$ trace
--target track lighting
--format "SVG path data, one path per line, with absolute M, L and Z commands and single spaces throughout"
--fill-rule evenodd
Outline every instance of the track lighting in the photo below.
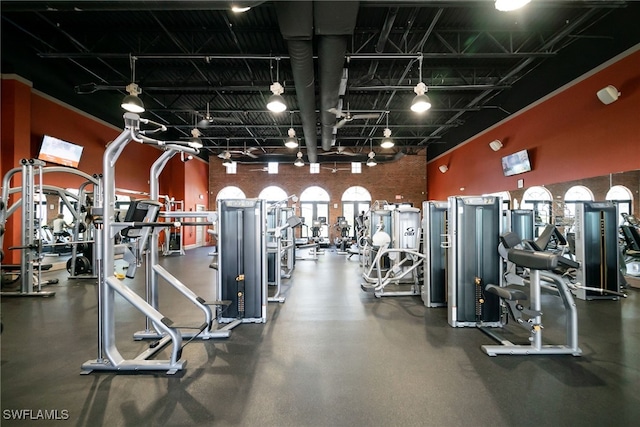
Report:
M 270 111 L 278 113 L 285 111 L 287 107 L 283 97 L 282 98 L 282 93 L 284 93 L 284 89 L 280 83 L 278 82 L 279 78 L 279 59 L 276 59 L 277 63 L 277 71 L 276 80 L 270 87 L 270 89 L 273 94 L 268 99 L 267 107 Z
M 120 106 L 127 111 L 134 113 L 141 113 L 145 111 L 144 102 L 137 96 L 142 93 L 142 89 L 135 83 L 135 64 L 136 58 L 130 55 L 130 64 L 132 72 L 132 76 L 131 83 L 127 85 L 125 89 L 130 95 L 125 96 Z
M 499 11 L 512 11 L 521 8 L 527 4 L 532 0 L 495 0 L 495 8 Z
M 298 151 L 296 160 L 294 161 L 294 165 L 298 167 L 300 167 L 304 166 L 304 162 L 302 158 L 303 156 L 302 152 L 300 151 Z

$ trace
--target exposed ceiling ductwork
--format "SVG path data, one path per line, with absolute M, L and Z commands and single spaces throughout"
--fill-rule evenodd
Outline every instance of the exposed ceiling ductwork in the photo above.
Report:
M 330 150 L 332 143 L 335 115 L 326 111 L 337 106 L 339 98 L 339 90 L 346 53 L 348 37 L 353 34 L 360 2 L 340 1 L 292 2 L 277 2 L 276 9 L 281 33 L 287 43 L 300 113 L 309 162 L 316 163 L 318 143 L 315 90 L 315 76 L 313 60 L 313 36 L 317 37 L 320 99 L 321 146 L 325 150 Z

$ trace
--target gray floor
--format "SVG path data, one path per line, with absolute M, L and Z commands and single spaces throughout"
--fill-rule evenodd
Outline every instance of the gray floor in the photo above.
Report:
M 244 324 L 233 330 L 230 339 L 190 343 L 183 352 L 188 368 L 176 375 L 95 373 L 80 376 L 80 364 L 96 356 L 97 301 L 95 284 L 62 278 L 53 298 L 2 298 L 2 425 L 151 426 L 481 426 L 636 426 L 640 415 L 640 291 L 631 288 L 627 300 L 578 301 L 582 356 L 486 356 L 479 347 L 493 342 L 477 329 L 448 327 L 446 309 L 426 309 L 418 297 L 377 299 L 361 290 L 359 262 L 329 251 L 317 261 L 298 261 L 291 279 L 284 281 L 285 304 L 270 304 L 267 324 Z M 209 269 L 208 247 L 163 259 L 164 266 L 206 299 L 215 297 L 214 270 Z M 119 349 L 130 358 L 143 350 L 145 344 L 131 340 L 132 333 L 143 328 L 144 319 L 119 299 L 117 319 Z M 178 323 L 199 323 L 198 313 L 163 286 L 161 311 Z M 545 298 L 545 333 L 549 339 L 562 338 L 557 298 L 549 296 Z M 16 421 L 16 411 L 35 419 L 46 410 L 68 420 L 52 421 Z

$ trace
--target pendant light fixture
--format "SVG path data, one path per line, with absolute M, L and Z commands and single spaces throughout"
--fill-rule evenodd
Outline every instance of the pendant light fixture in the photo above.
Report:
M 222 163 L 224 167 L 228 167 L 233 165 L 233 161 L 231 159 L 231 154 L 229 151 L 229 138 L 227 138 L 227 148 L 224 154 L 224 159 Z
M 368 158 L 366 162 L 366 165 L 370 167 L 376 166 L 378 164 L 377 163 L 374 158 L 375 156 L 375 154 L 372 148 L 372 141 L 370 138 L 370 151 L 368 154 Z
M 145 111 L 144 105 L 142 100 L 137 96 L 142 93 L 142 89 L 135 83 L 135 63 L 137 58 L 130 55 L 130 65 L 132 73 L 131 83 L 127 85 L 125 89 L 130 95 L 125 96 L 121 104 L 121 106 L 124 110 L 135 113 L 141 113 Z
M 271 92 L 273 93 L 268 100 L 267 107 L 270 111 L 278 113 L 285 111 L 287 107 L 283 97 L 282 98 L 282 93 L 284 93 L 284 89 L 279 82 L 279 64 L 280 58 L 276 58 L 277 69 L 276 80 L 270 87 Z
M 305 164 L 303 158 L 302 160 L 303 155 L 301 151 L 298 151 L 296 160 L 294 161 L 294 165 L 298 167 L 302 167 Z
M 384 136 L 383 140 L 381 142 L 380 147 L 386 149 L 391 148 L 395 145 L 393 140 L 391 138 L 391 131 L 388 127 L 388 117 L 389 113 L 387 110 L 386 121 L 386 127 L 383 132 L 383 136 Z
M 292 120 L 293 113 L 290 114 L 291 120 L 291 126 L 288 131 L 288 137 L 285 141 L 285 146 L 288 148 L 297 148 L 299 144 L 296 138 L 296 133 L 294 129 L 293 128 L 293 118 Z
M 527 4 L 532 0 L 495 0 L 495 8 L 499 11 L 512 11 L 521 8 Z
M 431 108 L 431 102 L 429 98 L 426 94 L 427 90 L 427 86 L 422 82 L 422 62 L 423 58 L 421 55 L 419 58 L 419 82 L 414 89 L 416 95 L 412 101 L 411 110 L 417 113 L 422 113 L 426 111 Z

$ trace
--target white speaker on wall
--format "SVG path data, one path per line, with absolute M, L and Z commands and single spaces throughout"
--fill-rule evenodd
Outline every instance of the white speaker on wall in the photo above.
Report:
M 502 142 L 499 140 L 495 140 L 489 143 L 490 148 L 494 151 L 496 151 L 500 150 L 503 146 Z
M 597 97 L 603 104 L 607 105 L 612 103 L 616 101 L 621 94 L 620 93 L 615 86 L 609 85 L 602 89 L 597 92 Z

